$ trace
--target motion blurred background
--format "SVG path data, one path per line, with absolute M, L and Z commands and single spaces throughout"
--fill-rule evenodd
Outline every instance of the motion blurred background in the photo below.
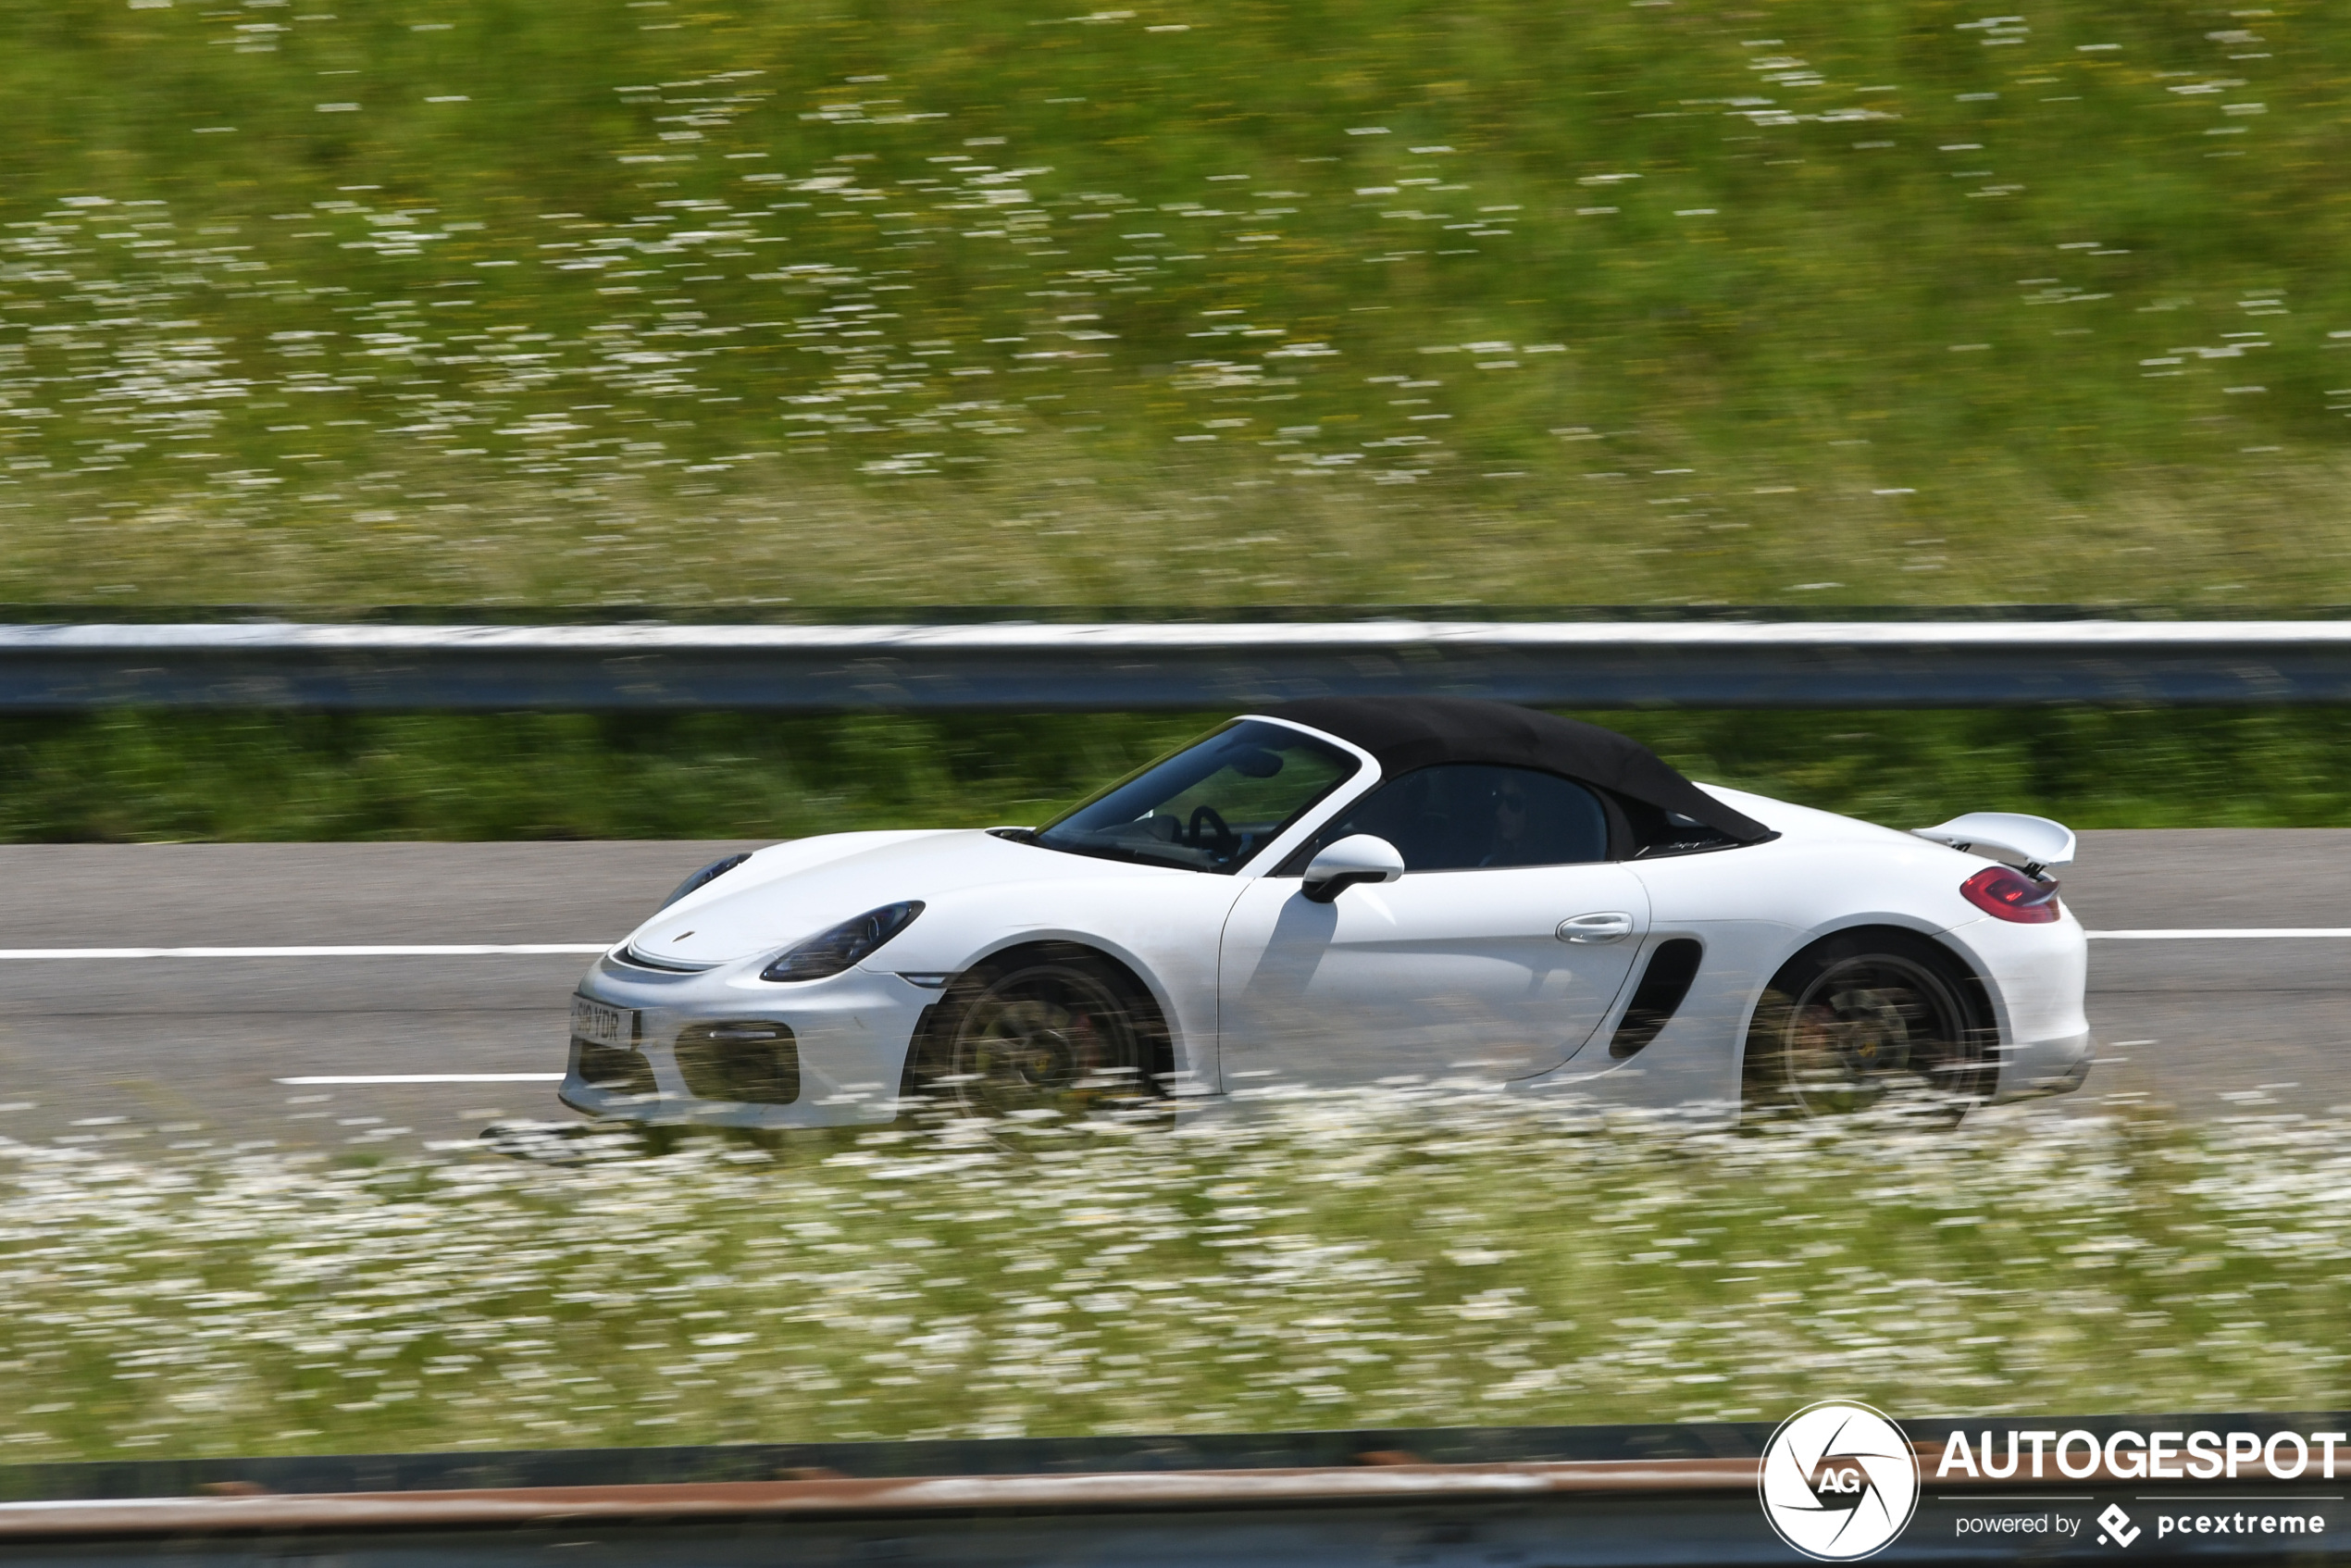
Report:
M 2303 616 L 2351 603 L 2348 9 L 2068 0 L 1997 16 L 1943 1 L 1200 0 L 1069 14 L 1070 0 L 0 0 L 0 619 L 759 619 L 1594 614 Z M 1031 822 L 1225 715 L 309 714 L 112 712 L 0 719 L 0 874 L 11 990 L 0 1014 L 0 1457 L 18 1459 L 1594 1421 L 1766 1421 L 1826 1393 L 1908 1411 L 2342 1409 L 2347 1297 L 2338 942 L 2101 943 L 2093 1015 L 2110 1052 L 2081 1096 L 1976 1116 L 1946 1136 L 1851 1122 L 1760 1139 L 1623 1120 L 1577 1126 L 1409 1086 L 1147 1139 L 1100 1128 L 1028 1158 L 953 1125 L 665 1153 L 546 1124 L 578 956 L 138 959 L 118 944 L 603 942 L 711 853 L 833 828 Z M 1907 827 L 1977 808 L 2040 811 L 2085 828 L 2351 826 L 2343 711 L 2046 708 L 1984 713 L 1598 713 L 1696 776 Z M 2332 835 L 2122 834 L 2094 840 L 2065 894 L 2094 926 L 2344 927 Z M 724 844 L 75 848 L 57 840 L 635 839 Z
M 6 0 L 0 209 L 0 596 L 36 619 L 222 613 L 802 616 L 994 606 L 1040 614 L 1321 605 L 1910 607 L 2089 604 L 2174 616 L 2307 610 L 2348 600 L 2342 420 L 2351 410 L 2342 96 L 2351 19 L 2307 8 L 2070 2 L 2011 17 L 1950 5 L 1197 4 L 1072 15 L 1046 5 L 427 0 L 324 8 L 329 0 Z M 28 839 L 785 834 L 872 821 L 1024 819 L 1198 727 L 1185 722 L 155 716 L 0 722 L 0 836 Z M 1878 816 L 1999 798 L 2090 825 L 2350 822 L 2336 713 L 1635 716 L 1628 727 L 1700 774 Z

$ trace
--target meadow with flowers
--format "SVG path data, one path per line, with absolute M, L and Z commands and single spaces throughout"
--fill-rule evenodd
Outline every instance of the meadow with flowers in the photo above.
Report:
M 2146 1115 L 1981 1115 L 1954 1134 L 1869 1118 L 1737 1132 L 1457 1092 L 1437 1085 L 1325 1096 L 1263 1094 L 1237 1114 L 1182 1126 L 935 1123 L 763 1146 L 699 1139 L 656 1153 L 625 1134 L 517 1128 L 491 1144 L 380 1151 L 380 1164 L 193 1140 L 0 1145 L 2 1454 L 10 1460 L 1418 1425 L 1771 1419 L 1828 1388 L 1902 1414 L 2339 1408 L 2351 1400 L 2351 1362 L 2338 1328 L 2351 1300 L 2351 1164 L 2341 1122 L 2270 1108 L 2189 1128 Z
M 0 146 L 0 602 L 28 618 L 367 610 L 486 615 L 925 616 L 950 604 L 1065 615 L 1281 605 L 1934 607 L 2049 602 L 2233 615 L 2351 603 L 2344 456 L 2351 326 L 2339 168 L 2351 20 L 2326 10 L 2071 0 L 2021 17 L 1922 0 L 1837 6 L 1386 0 L 1270 7 L 1229 0 L 1075 11 L 1028 1 L 613 0 L 545 11 L 450 0 L 336 11 L 298 0 L 0 0 L 12 134 Z M 1031 820 L 1172 742 L 1170 722 L 678 716 L 106 714 L 0 719 L 0 840 L 798 835 L 837 828 Z M 2335 710 L 2293 712 L 1611 716 L 1698 776 L 1888 819 L 1992 797 L 2086 826 L 2351 823 Z
M 14 111 L 0 177 L 0 601 L 109 605 L 651 604 L 1952 604 L 2031 601 L 2321 604 L 2351 600 L 2343 471 L 2351 323 L 2339 180 L 2351 20 L 2328 11 L 2071 0 L 2020 17 L 1921 0 L 1835 6 L 1354 0 L 1343 7 L 1193 0 L 1076 13 L 1028 0 L 906 5 L 651 0 L 538 10 L 445 0 L 330 12 L 311 0 L 7 0 L 0 85 Z
M 1999 17 L 1942 0 L 1849 4 L 1163 0 L 1078 13 L 1028 0 L 610 0 L 532 9 L 474 0 L 0 0 L 0 598 L 26 616 L 383 607 L 817 616 L 844 606 L 1763 605 L 2150 604 L 2190 615 L 2351 603 L 2345 72 L 2351 12 L 2084 0 Z M 952 1121 L 761 1143 L 524 1127 L 485 1143 L 308 1151 L 121 1125 L 49 1144 L 0 1139 L 0 1460 L 1773 1417 L 1827 1388 L 1906 1414 L 2330 1408 L 2351 1404 L 2351 1145 L 2343 1111 L 2256 1106 L 2190 1126 L 2120 1101 L 2071 1116 L 2000 1110 L 1943 1133 L 1885 1119 L 1727 1130 L 1420 1087 L 1256 1101 L 1215 1120 L 1005 1128 Z M 0 839 L 774 837 L 862 827 L 1031 821 L 1217 717 L 110 715 L 0 721 Z M 2341 712 L 1605 716 L 1697 775 L 1890 822 L 1991 803 L 2095 826 L 2351 823 Z

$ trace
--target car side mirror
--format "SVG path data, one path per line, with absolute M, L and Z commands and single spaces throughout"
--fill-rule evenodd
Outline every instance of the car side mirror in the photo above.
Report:
M 1324 848 L 1314 856 L 1303 873 L 1303 895 L 1312 902 L 1328 904 L 1349 887 L 1362 883 L 1387 883 L 1402 877 L 1406 868 L 1399 852 L 1390 842 L 1375 835 L 1356 834 L 1341 839 Z

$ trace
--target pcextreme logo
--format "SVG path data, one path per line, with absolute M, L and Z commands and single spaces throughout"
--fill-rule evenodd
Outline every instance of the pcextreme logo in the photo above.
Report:
M 1807 1557 L 1824 1562 L 1851 1562 L 1875 1554 L 1900 1536 L 1915 1512 L 1922 1482 L 1916 1454 L 1902 1430 L 1881 1412 L 1855 1402 L 1830 1400 L 1809 1405 L 1782 1423 L 1766 1446 L 1758 1485 L 1763 1514 L 1783 1540 Z

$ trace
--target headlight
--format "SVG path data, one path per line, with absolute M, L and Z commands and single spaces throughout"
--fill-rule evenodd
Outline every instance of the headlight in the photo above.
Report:
M 659 908 L 665 909 L 749 860 L 752 854 L 743 852 L 715 861 L 704 866 L 688 877 L 664 901 Z
M 865 960 L 903 930 L 926 908 L 922 901 L 906 901 L 877 908 L 812 937 L 782 954 L 762 972 L 760 978 L 770 981 L 802 981 L 831 977 Z

